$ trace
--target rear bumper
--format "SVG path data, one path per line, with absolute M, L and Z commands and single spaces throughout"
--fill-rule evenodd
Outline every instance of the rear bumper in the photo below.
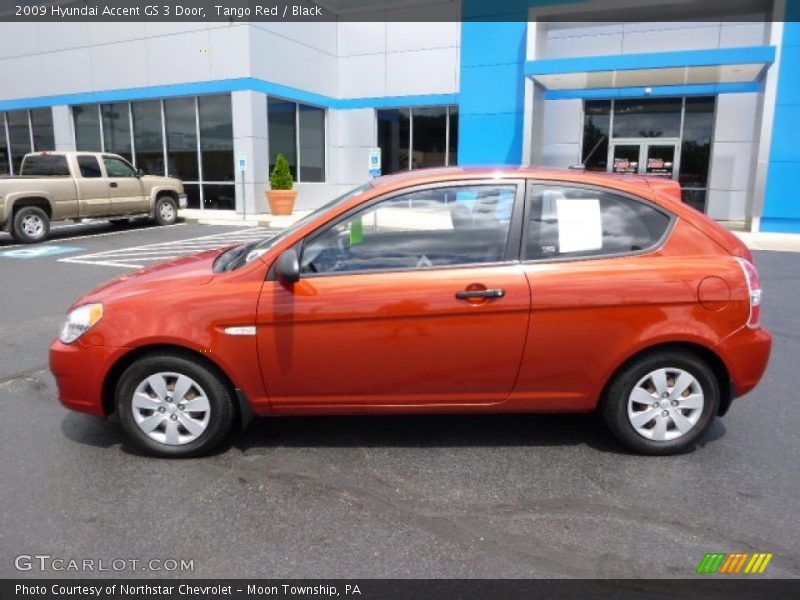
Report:
M 107 375 L 111 367 L 124 353 L 127 349 L 85 345 L 80 341 L 67 345 L 56 339 L 50 346 L 49 357 L 50 369 L 57 382 L 60 402 L 69 409 L 98 416 L 107 416 L 103 400 L 103 386 Z
M 743 327 L 723 340 L 716 349 L 722 357 L 728 368 L 731 380 L 733 396 L 737 397 L 748 393 L 757 385 L 762 378 L 766 370 L 772 347 L 772 335 L 765 329 L 760 327 L 755 329 Z

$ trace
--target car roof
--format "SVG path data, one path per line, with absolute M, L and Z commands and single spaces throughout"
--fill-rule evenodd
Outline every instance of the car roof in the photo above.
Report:
M 622 190 L 650 192 L 649 178 L 633 175 L 621 175 L 577 169 L 531 166 L 486 165 L 482 166 L 441 167 L 404 171 L 373 179 L 374 188 L 395 189 L 429 183 L 475 179 L 531 179 L 550 180 L 600 185 Z

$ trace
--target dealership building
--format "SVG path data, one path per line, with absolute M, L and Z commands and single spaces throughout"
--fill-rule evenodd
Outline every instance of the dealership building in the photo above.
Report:
M 118 153 L 146 172 L 182 178 L 192 207 L 208 211 L 267 212 L 264 193 L 277 153 L 285 154 L 295 177 L 299 209 L 313 208 L 371 178 L 369 158 L 380 147 L 382 173 L 446 165 L 531 164 L 670 177 L 681 183 L 684 200 L 718 220 L 744 224 L 753 230 L 800 233 L 800 203 L 796 182 L 800 166 L 800 0 L 609 1 L 599 0 L 446 0 L 410 6 L 408 1 L 328 0 L 317 3 L 338 15 L 336 20 L 298 23 L 224 21 L 196 23 L 124 22 L 1 22 L 0 26 L 0 174 L 18 173 L 22 155 L 33 150 L 80 150 Z

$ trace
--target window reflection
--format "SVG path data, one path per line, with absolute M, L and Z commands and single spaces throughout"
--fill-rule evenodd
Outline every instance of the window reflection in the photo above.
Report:
M 514 185 L 489 186 L 478 185 L 422 190 L 391 198 L 363 210 L 331 227 L 309 243 L 302 254 L 301 269 L 306 273 L 351 272 L 373 270 L 419 269 L 454 265 L 501 262 L 504 258 L 516 190 Z
M 104 151 L 117 154 L 130 161 L 132 160 L 129 106 L 128 103 L 101 104 L 104 145 Z

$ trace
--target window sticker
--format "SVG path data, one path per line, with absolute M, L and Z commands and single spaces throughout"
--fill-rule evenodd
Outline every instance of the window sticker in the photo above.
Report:
M 556 208 L 558 223 L 559 253 L 565 253 L 597 250 L 602 248 L 602 222 L 599 199 L 575 199 L 557 198 L 556 203 Z
M 350 241 L 349 239 L 350 246 L 354 246 L 363 243 L 363 224 L 362 217 L 358 217 L 352 221 L 350 227 Z

